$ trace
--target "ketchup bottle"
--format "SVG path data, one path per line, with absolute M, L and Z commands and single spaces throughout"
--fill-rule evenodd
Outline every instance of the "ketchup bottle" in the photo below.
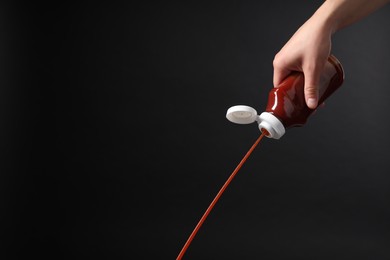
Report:
M 313 113 L 315 109 L 310 109 L 306 104 L 304 96 L 304 76 L 302 72 L 293 72 L 276 88 L 274 88 L 269 92 L 268 101 L 265 111 L 260 116 L 259 128 L 262 132 L 266 131 L 266 135 L 271 138 L 278 139 L 284 135 L 286 129 L 292 127 L 303 126 L 306 122 L 309 116 Z M 344 71 L 341 64 L 334 55 L 330 55 L 322 73 L 320 78 L 319 89 L 319 104 L 323 103 L 329 96 L 341 86 L 344 80 Z
M 306 104 L 304 96 L 304 74 L 301 72 L 293 72 L 276 88 L 271 89 L 269 93 L 267 105 L 265 111 L 258 116 L 256 110 L 250 107 L 241 105 L 231 107 L 228 111 L 226 117 L 232 122 L 240 124 L 247 124 L 256 121 L 258 122 L 260 131 L 264 133 L 267 137 L 277 139 L 281 138 L 285 133 L 286 129 L 293 127 L 302 126 L 305 124 L 308 118 L 315 110 L 309 108 Z M 342 65 L 335 56 L 330 55 L 325 65 L 320 78 L 319 89 L 319 99 L 318 104 L 322 103 L 344 83 L 344 71 Z

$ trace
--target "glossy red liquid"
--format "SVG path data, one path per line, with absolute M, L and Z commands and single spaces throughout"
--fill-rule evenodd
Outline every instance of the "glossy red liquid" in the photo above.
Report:
M 315 110 L 307 107 L 304 96 L 304 75 L 300 72 L 293 72 L 276 88 L 274 88 L 270 91 L 267 105 L 265 111 L 270 113 L 277 117 L 282 123 L 286 129 L 290 127 L 303 126 L 306 122 L 308 118 Z M 319 90 L 319 100 L 318 104 L 321 104 L 342 85 L 344 78 L 344 71 L 340 62 L 332 54 L 328 59 L 328 61 L 325 66 L 324 71 L 321 76 Z
M 190 235 L 180 252 L 176 259 L 177 260 L 181 260 L 186 252 L 192 241 L 208 216 L 217 202 L 238 172 L 249 157 L 255 148 L 261 140 L 266 134 L 267 133 L 263 132 L 254 143 L 234 170 L 219 191 L 207 209 Z

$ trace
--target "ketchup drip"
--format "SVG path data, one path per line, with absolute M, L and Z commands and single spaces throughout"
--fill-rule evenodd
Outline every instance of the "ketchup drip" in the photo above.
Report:
M 183 247 L 178 256 L 175 260 L 181 260 L 189 246 L 209 214 L 223 193 L 229 185 L 247 159 L 261 140 L 266 134 L 266 132 L 263 132 L 258 138 L 237 166 L 225 183 L 219 191 L 201 218 L 189 237 Z

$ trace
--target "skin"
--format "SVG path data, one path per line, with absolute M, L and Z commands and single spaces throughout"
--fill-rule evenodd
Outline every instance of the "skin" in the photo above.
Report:
M 306 102 L 309 108 L 315 109 L 318 105 L 318 88 L 320 76 L 328 57 L 331 53 L 332 37 L 336 32 L 360 20 L 390 2 L 390 0 L 326 0 L 314 13 L 293 35 L 276 55 L 273 61 L 274 71 L 273 83 L 275 87 L 278 87 L 285 77 L 293 71 L 299 71 L 304 73 L 305 79 L 304 93 Z

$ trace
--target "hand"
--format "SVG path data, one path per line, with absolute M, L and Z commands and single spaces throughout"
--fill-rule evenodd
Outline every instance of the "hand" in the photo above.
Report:
M 291 72 L 296 71 L 303 72 L 305 80 L 304 92 L 306 103 L 309 108 L 315 109 L 318 105 L 318 87 L 321 73 L 330 54 L 331 48 L 331 42 L 332 30 L 326 26 L 327 25 L 318 21 L 313 17 L 303 24 L 275 56 L 273 63 L 274 69 L 274 74 L 273 81 L 274 87 L 278 87 L 279 85 Z
M 318 105 L 318 88 L 320 76 L 331 50 L 331 36 L 337 31 L 359 20 L 373 12 L 379 8 L 390 2 L 390 0 L 328 0 L 323 3 L 309 19 L 303 24 L 283 47 L 275 56 L 273 63 L 274 67 L 274 86 L 278 87 L 285 77 L 293 71 L 303 72 L 305 79 L 304 93 L 306 102 L 309 108 L 315 109 Z

